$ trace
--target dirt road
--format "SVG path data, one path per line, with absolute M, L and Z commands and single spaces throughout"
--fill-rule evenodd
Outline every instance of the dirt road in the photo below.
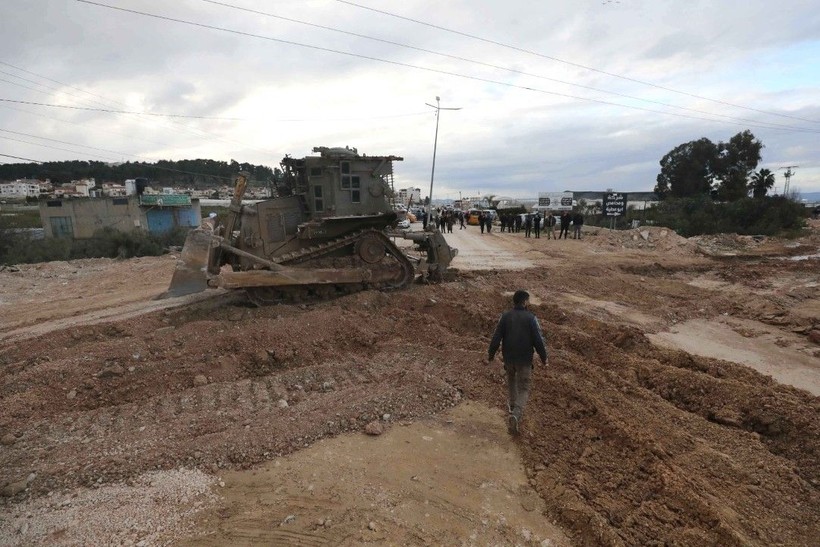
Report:
M 444 543 L 767 545 L 811 545 L 820 534 L 820 403 L 816 395 L 820 365 L 818 264 L 816 256 L 820 239 L 816 231 L 799 241 L 757 240 L 727 236 L 687 240 L 660 228 L 623 232 L 588 230 L 582 241 L 525 239 L 522 234 L 481 234 L 473 227 L 449 238 L 460 249 L 454 281 L 392 293 L 361 293 L 318 304 L 252 308 L 237 294 L 170 304 L 165 310 L 142 298 L 162 293 L 170 276 L 170 258 L 45 264 L 0 273 L 0 367 L 0 483 L 3 487 L 0 544 L 174 543 L 248 544 L 262 540 L 303 543 Z M 489 334 L 512 289 L 529 288 L 551 350 L 551 367 L 537 372 L 521 438 L 512 441 L 503 431 L 503 379 L 499 367 L 483 363 Z M 380 436 L 364 436 L 365 427 L 385 430 Z

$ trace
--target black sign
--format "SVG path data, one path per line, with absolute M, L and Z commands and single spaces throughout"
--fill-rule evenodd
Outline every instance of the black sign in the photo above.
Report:
M 627 194 L 623 193 L 610 193 L 604 194 L 603 201 L 603 211 L 605 216 L 622 216 L 625 214 L 627 206 Z
M 547 207 L 549 206 L 551 202 L 551 198 L 547 197 L 540 197 L 538 201 L 539 208 L 540 207 Z

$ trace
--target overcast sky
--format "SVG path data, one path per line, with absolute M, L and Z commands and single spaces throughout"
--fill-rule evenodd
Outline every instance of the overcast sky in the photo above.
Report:
M 429 189 L 436 119 L 430 103 L 462 110 L 441 112 L 433 198 L 488 194 L 533 198 L 539 191 L 652 191 L 663 155 L 681 143 L 705 137 L 718 142 L 748 128 L 765 144 L 761 166 L 776 172 L 776 190 L 783 192 L 783 166 L 796 165 L 791 190 L 820 191 L 820 11 L 815 0 L 585 0 L 565 1 L 543 0 L 224 0 L 99 0 L 104 4 L 166 18 L 162 19 L 72 0 L 0 0 L 0 100 L 0 153 L 42 161 L 76 159 L 112 161 L 209 158 L 276 166 L 284 155 L 303 157 L 315 146 L 350 146 L 365 154 L 404 156 L 396 166 L 396 186 Z M 191 116 L 185 118 L 124 114 L 8 102 L 12 100 L 85 108 Z

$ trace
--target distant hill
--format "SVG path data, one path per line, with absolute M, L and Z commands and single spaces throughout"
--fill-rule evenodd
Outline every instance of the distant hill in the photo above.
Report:
M 809 202 L 820 202 L 820 192 L 800 192 L 800 198 Z
M 249 171 L 252 181 L 267 183 L 274 175 L 279 176 L 281 171 L 267 166 L 244 163 L 219 161 L 204 159 L 169 161 L 161 160 L 154 163 L 144 162 L 129 162 L 118 164 L 94 161 L 82 161 L 78 160 L 57 162 L 4 164 L 0 166 L 0 182 L 26 178 L 35 179 L 50 179 L 53 184 L 62 185 L 71 181 L 86 178 L 94 178 L 98 184 L 109 181 L 118 182 L 139 177 L 147 177 L 153 185 L 170 186 L 209 187 L 231 183 L 234 175 L 242 170 Z

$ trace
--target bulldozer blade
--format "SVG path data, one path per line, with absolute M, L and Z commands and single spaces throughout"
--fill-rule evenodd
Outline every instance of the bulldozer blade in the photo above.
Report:
M 212 245 L 212 236 L 205 230 L 198 229 L 190 232 L 187 237 L 180 256 L 168 290 L 160 298 L 168 298 L 188 295 L 203 291 L 208 288 L 208 275 L 207 271 L 209 258 Z

